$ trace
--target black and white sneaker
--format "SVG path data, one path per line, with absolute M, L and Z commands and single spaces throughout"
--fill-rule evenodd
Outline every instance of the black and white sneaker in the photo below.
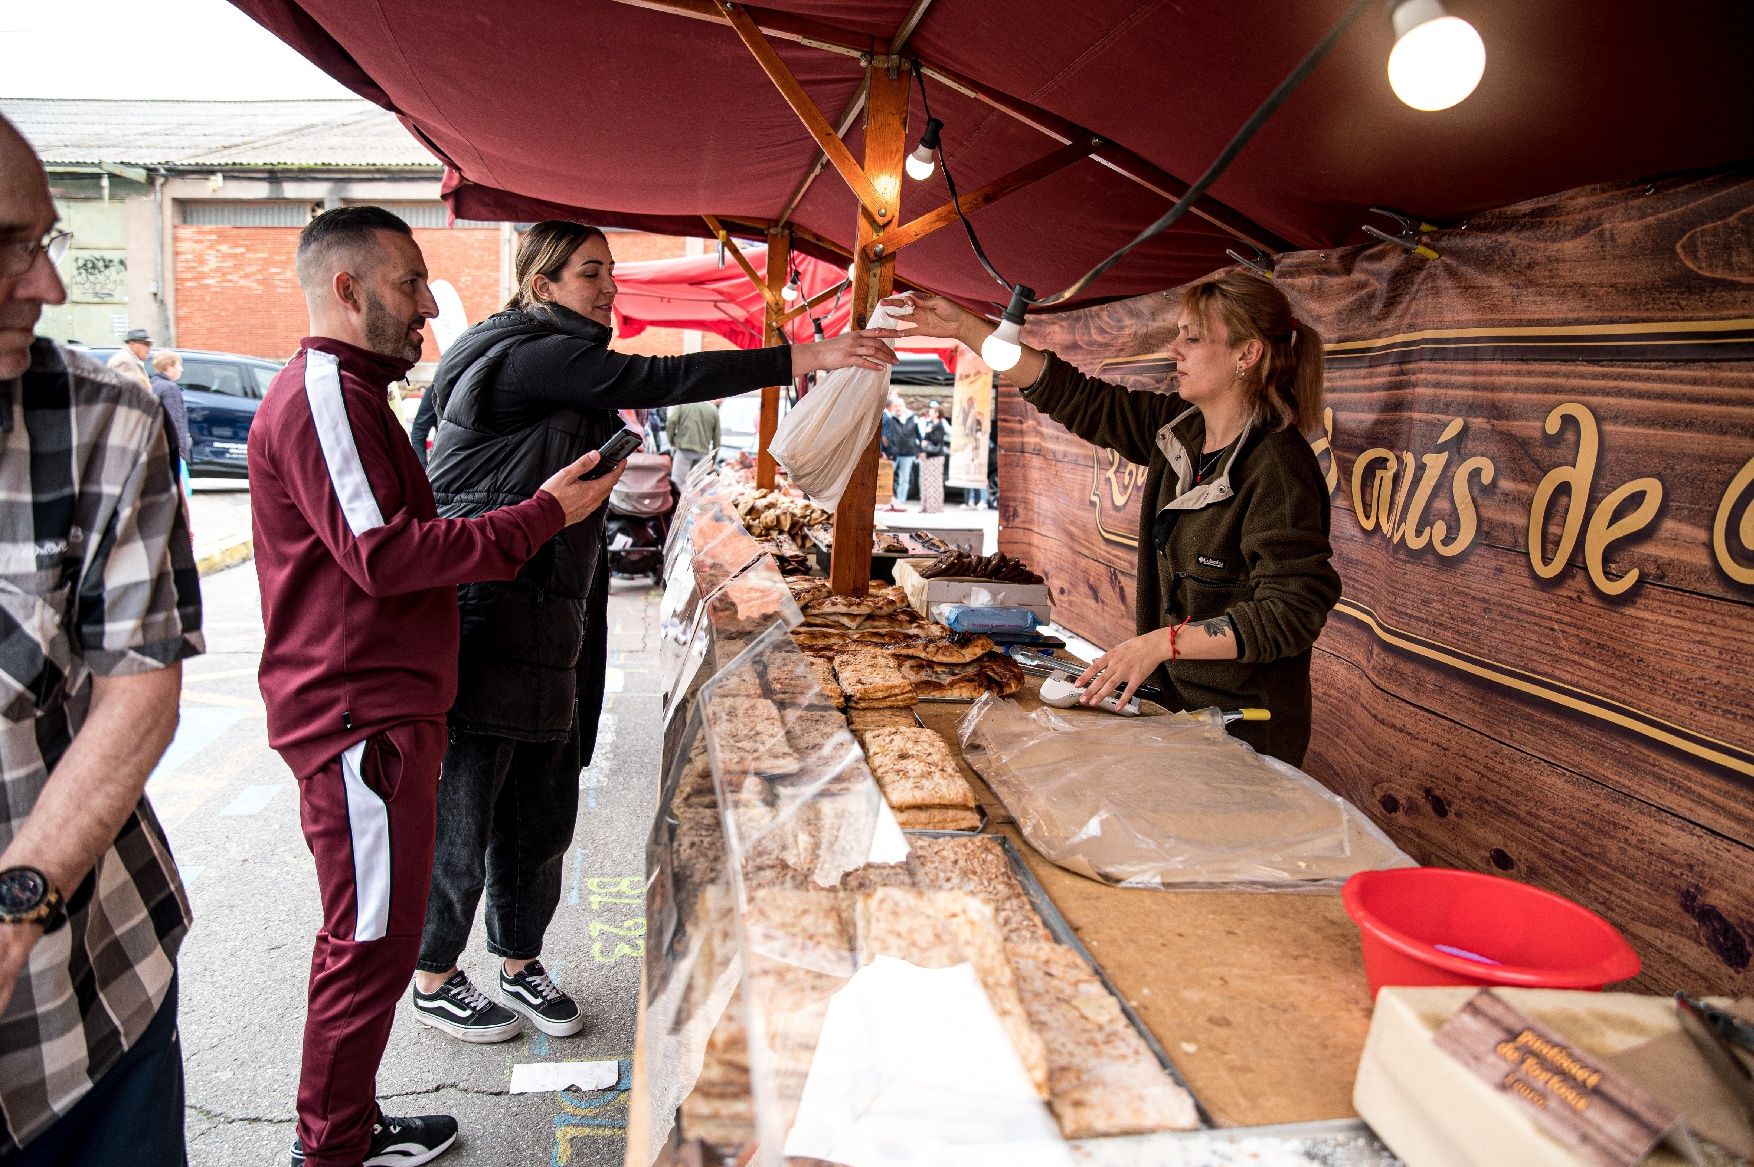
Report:
M 550 1036 L 563 1037 L 575 1035 L 584 1027 L 585 1019 L 582 1011 L 573 999 L 555 986 L 540 962 L 532 960 L 517 975 L 507 975 L 502 964 L 499 979 L 500 993 L 503 1000 L 530 1019 L 537 1028 Z
M 435 1159 L 451 1148 L 458 1138 L 458 1127 L 455 1119 L 447 1115 L 433 1115 L 393 1118 L 380 1114 L 374 1125 L 370 1144 L 362 1167 L 418 1167 Z M 302 1142 L 295 1136 L 291 1154 L 291 1167 L 305 1167 L 306 1157 Z
M 463 971 L 459 970 L 432 994 L 422 993 L 416 985 L 412 993 L 415 1015 L 421 1022 L 470 1043 L 495 1043 L 512 1039 L 522 1030 L 523 1022 L 515 1013 L 492 1001 L 472 985 Z

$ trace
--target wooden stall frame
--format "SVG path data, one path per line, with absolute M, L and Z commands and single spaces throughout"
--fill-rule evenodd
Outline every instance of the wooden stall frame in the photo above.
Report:
M 783 231 L 785 258 L 793 237 L 842 255 L 847 249 L 788 222 L 822 170 L 831 163 L 860 203 L 857 243 L 853 253 L 854 327 L 864 327 L 878 300 L 894 289 L 896 252 L 959 219 L 957 212 L 970 213 L 1087 158 L 1169 200 L 1179 199 L 1189 186 L 1131 152 L 1076 125 L 952 71 L 901 54 L 933 0 L 916 0 L 881 54 L 870 39 L 804 18 L 754 8 L 728 0 L 615 0 L 630 6 L 728 25 L 737 34 L 808 131 L 821 151 L 776 220 L 702 216 L 766 299 L 765 343 L 777 343 L 779 329 L 829 293 L 786 311 L 774 278 L 776 231 Z M 1058 148 L 904 224 L 899 223 L 902 161 L 906 155 L 910 68 L 1061 143 Z M 879 442 L 874 439 L 836 508 L 830 580 L 837 595 L 864 595 L 869 583 Z M 775 50 L 770 37 L 857 59 L 866 67 L 866 79 L 834 123 L 825 116 Z M 1241 241 L 1266 252 L 1287 250 L 1289 244 L 1209 198 L 1192 212 Z M 767 450 L 778 419 L 778 388 L 762 390 L 756 485 L 772 489 L 775 467 Z M 768 277 L 764 280 L 736 247 L 725 224 L 769 237 Z M 866 117 L 866 159 L 861 166 L 843 140 L 862 111 Z
M 766 283 L 767 291 L 763 345 L 771 347 L 784 341 L 782 331 L 783 291 L 790 274 L 790 233 L 783 227 L 774 227 L 767 232 Z M 764 386 L 760 391 L 757 446 L 756 484 L 758 488 L 770 490 L 775 486 L 777 465 L 769 449 L 778 426 L 780 386 Z

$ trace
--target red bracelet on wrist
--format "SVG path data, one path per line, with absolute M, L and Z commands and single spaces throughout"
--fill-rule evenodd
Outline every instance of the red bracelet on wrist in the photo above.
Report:
M 1169 660 L 1172 662 L 1177 659 L 1178 655 L 1177 642 L 1177 636 L 1180 630 L 1186 626 L 1191 620 L 1191 616 L 1185 618 L 1181 623 L 1170 628 L 1171 651 Z

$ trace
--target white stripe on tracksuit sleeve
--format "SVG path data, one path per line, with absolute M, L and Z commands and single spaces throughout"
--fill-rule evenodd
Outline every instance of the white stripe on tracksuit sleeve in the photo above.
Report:
M 331 482 L 350 529 L 355 537 L 368 530 L 384 525 L 384 520 L 361 460 L 345 408 L 337 356 L 317 350 L 306 350 L 305 392 Z

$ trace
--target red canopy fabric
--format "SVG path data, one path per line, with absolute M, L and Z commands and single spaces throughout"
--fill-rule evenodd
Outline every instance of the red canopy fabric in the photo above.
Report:
M 651 326 L 711 331 L 741 348 L 760 348 L 764 342 L 765 298 L 734 261 L 712 255 L 617 264 L 614 272 L 618 290 L 614 308 L 618 335 L 633 338 Z M 846 270 L 807 256 L 794 256 L 791 266 L 798 272 L 806 299 L 845 280 Z M 839 335 L 850 318 L 850 297 L 844 296 L 820 306 L 811 313 L 822 320 L 826 335 Z M 791 340 L 802 342 L 814 339 L 811 320 L 801 315 L 785 328 Z M 766 273 L 766 247 L 745 245 L 739 249 L 759 274 Z
M 720 261 L 718 254 L 617 264 L 614 272 L 618 290 L 614 307 L 617 335 L 631 338 L 654 326 L 711 331 L 741 348 L 760 348 L 764 342 L 765 297 L 733 260 Z M 843 292 L 790 322 L 784 330 L 793 342 L 809 342 L 815 338 L 812 316 L 821 321 L 824 336 L 838 336 L 851 322 L 851 298 Z M 793 255 L 791 266 L 798 274 L 801 286 L 798 304 L 845 282 L 846 269 L 805 255 Z M 934 353 L 954 372 L 960 347 L 953 342 L 908 339 L 902 346 L 906 350 Z M 757 272 L 765 276 L 768 248 L 758 245 L 739 248 Z
M 715 6 L 692 0 L 702 20 L 627 2 L 561 0 L 375 0 L 368 12 L 354 0 L 232 0 L 342 82 L 396 112 L 452 169 L 447 196 L 459 217 L 527 219 L 560 216 L 671 233 L 702 235 L 701 213 L 770 223 L 781 214 L 819 150 Z M 1369 206 L 1392 206 L 1444 225 L 1536 194 L 1754 158 L 1753 4 L 1674 0 L 1655 10 L 1643 0 L 1448 0 L 1450 11 L 1474 23 L 1487 45 L 1487 73 L 1477 93 L 1453 110 L 1423 114 L 1400 105 L 1385 82 L 1391 31 L 1383 11 L 1369 10 L 1251 143 L 1200 206 L 1273 250 L 1361 243 Z M 1124 148 L 1169 177 L 1160 186 L 1190 183 L 1351 0 L 1244 0 L 1188 4 L 1046 0 L 934 0 L 907 39 L 905 53 Z M 1089 158 L 972 215 L 1001 273 L 1045 293 L 1062 288 L 1164 211 L 1169 200 Z M 929 93 L 959 185 L 966 191 L 1052 151 L 1059 142 L 983 101 L 928 79 Z M 1075 304 L 1164 289 L 1224 265 L 1235 236 L 1192 214 L 1099 279 Z M 808 26 L 821 42 L 885 52 L 920 0 L 779 0 L 744 10 L 766 26 Z M 899 252 L 898 277 L 978 305 L 1003 298 L 953 226 Z M 774 47 L 828 118 L 854 99 L 864 75 L 858 59 L 775 35 Z M 790 221 L 843 249 L 853 244 L 856 205 L 832 170 L 817 181 Z M 901 192 L 903 220 L 945 201 L 942 175 Z M 908 125 L 916 136 L 925 114 L 915 91 Z M 862 121 L 846 137 L 855 157 L 862 153 Z

